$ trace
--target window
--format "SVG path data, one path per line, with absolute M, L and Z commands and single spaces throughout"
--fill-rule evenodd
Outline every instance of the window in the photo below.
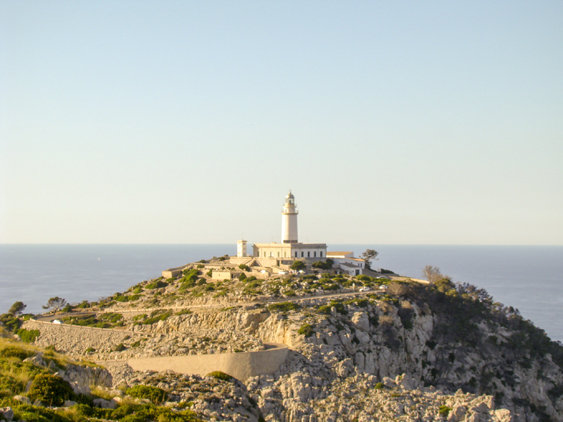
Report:
M 284 257 L 287 257 L 287 252 L 284 252 Z
M 308 255 L 306 256 L 310 257 L 310 251 L 307 252 Z
M 320 256 L 322 259 L 323 255 L 323 253 L 321 250 L 320 252 Z
M 304 257 L 304 253 L 303 250 L 301 253 L 301 257 Z
M 270 251 L 270 257 L 273 257 L 273 253 L 274 252 Z
M 316 253 L 317 254 L 315 250 L 314 255 L 314 257 L 316 257 Z
M 297 250 L 295 253 L 295 257 L 298 257 L 298 253 Z
M 277 257 L 280 257 L 280 252 L 278 252 L 277 255 Z
M 264 257 L 268 256 L 267 255 L 265 251 L 264 253 Z

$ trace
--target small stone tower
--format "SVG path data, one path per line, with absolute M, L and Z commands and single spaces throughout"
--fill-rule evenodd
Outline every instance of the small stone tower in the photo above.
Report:
M 286 197 L 284 207 L 282 213 L 282 243 L 298 243 L 297 215 L 298 213 L 295 206 L 295 200 L 293 195 L 290 191 Z
M 241 240 L 237 241 L 237 257 L 247 257 L 247 241 L 245 240 Z

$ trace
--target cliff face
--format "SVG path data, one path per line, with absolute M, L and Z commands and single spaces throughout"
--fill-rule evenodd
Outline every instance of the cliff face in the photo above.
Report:
M 279 373 L 286 380 L 265 388 L 276 388 L 280 403 L 287 403 L 286 399 L 300 395 L 290 391 L 305 391 L 305 401 L 291 402 L 290 411 L 300 410 L 306 413 L 307 400 L 327 397 L 326 387 L 341 389 L 343 384 L 349 386 L 344 390 L 353 395 L 360 393 L 351 379 L 373 375 L 380 381 L 406 374 L 401 385 L 412 388 L 434 387 L 445 392 L 453 393 L 459 389 L 471 393 L 492 395 L 494 405 L 512 410 L 515 420 L 547 420 L 548 415 L 553 420 L 563 420 L 563 400 L 553 398 L 553 392 L 563 381 L 562 369 L 553 362 L 550 355 L 532 357 L 524 351 L 513 350 L 509 342 L 511 337 L 519 335 L 519 331 L 509 331 L 497 325 L 483 323 L 478 327 L 484 340 L 475 348 L 459 342 L 437 341 L 436 332 L 440 316 L 423 313 L 417 305 L 410 304 L 413 314 L 407 329 L 399 314 L 399 309 L 375 301 L 362 308 L 349 304 L 344 315 L 334 309 L 325 317 L 307 315 L 307 311 L 297 312 L 286 317 L 273 313 L 256 331 L 257 336 L 268 341 L 286 341 L 296 352 Z M 315 328 L 309 338 L 297 333 L 306 323 Z M 288 389 L 282 386 L 288 383 L 294 386 Z M 307 388 L 317 383 L 320 388 Z M 497 337 L 495 344 L 489 339 Z
M 363 389 L 374 391 L 369 385 L 387 379 L 387 385 L 423 391 L 429 387 L 453 394 L 458 390 L 479 395 L 491 395 L 487 402 L 493 407 L 510 409 L 516 421 L 563 420 L 563 400 L 557 397 L 559 386 L 563 385 L 563 373 L 550 354 L 538 350 L 537 340 L 518 326 L 514 327 L 482 316 L 478 318 L 444 313 L 443 307 L 432 308 L 426 303 L 404 297 L 390 300 L 366 299 L 335 302 L 327 307 L 304 307 L 288 312 L 269 311 L 267 307 L 252 309 L 239 308 L 205 316 L 192 316 L 183 320 L 170 320 L 152 328 L 157 332 L 183 331 L 183 325 L 204 330 L 219 326 L 226 332 L 244 333 L 267 342 L 286 343 L 292 350 L 287 361 L 274 377 L 262 376 L 247 380 L 249 390 L 266 415 L 270 414 L 273 420 L 309 420 L 302 415 L 321 414 L 327 398 L 337 391 L 344 391 L 353 396 L 360 397 Z M 462 323 L 450 321 L 456 318 L 469 318 Z M 348 400 L 341 397 L 338 402 L 344 406 Z M 398 384 L 391 381 L 402 377 Z M 367 393 L 366 401 L 372 400 Z
M 397 420 L 426 421 L 445 419 L 452 421 L 563 421 L 563 347 L 549 340 L 543 332 L 521 317 L 517 311 L 494 302 L 485 292 L 474 287 L 442 280 L 432 285 L 390 282 L 386 292 L 361 294 L 354 292 L 338 297 L 315 296 L 279 303 L 279 299 L 264 294 L 260 303 L 232 302 L 229 308 L 220 303 L 197 307 L 154 310 L 149 317 L 142 308 L 123 312 L 120 332 L 108 330 L 82 332 L 85 328 L 27 322 L 25 327 L 38 329 L 42 332 L 36 343 L 52 344 L 70 354 L 109 361 L 156 356 L 174 356 L 262 350 L 265 343 L 283 343 L 291 349 L 285 362 L 274 374 L 251 377 L 238 386 L 233 396 L 247 397 L 252 409 L 241 419 L 296 422 Z M 159 374 L 158 382 L 174 393 L 178 381 L 186 385 L 185 399 L 190 398 L 200 416 L 219 415 L 217 420 L 229 420 L 245 402 L 230 408 L 218 393 L 208 397 L 190 389 L 189 376 Z M 116 385 L 135 385 L 153 379 L 120 364 L 111 369 Z M 294 282 L 294 293 L 309 286 L 304 282 Z

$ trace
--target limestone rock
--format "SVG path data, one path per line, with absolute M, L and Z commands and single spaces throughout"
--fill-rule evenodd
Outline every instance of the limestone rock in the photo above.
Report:
M 13 399 L 21 402 L 25 404 L 31 404 L 31 401 L 26 397 L 18 395 L 14 396 L 13 395 Z
M 113 409 L 117 408 L 118 405 L 116 401 L 112 400 L 106 400 L 101 398 L 93 399 L 93 403 L 95 407 L 97 407 L 107 409 Z
M 10 422 L 13 420 L 14 414 L 13 410 L 9 407 L 3 407 L 5 408 L 0 408 L 0 416 L 2 416 L 5 421 Z
M 41 354 L 38 354 L 34 356 L 29 358 L 24 359 L 23 363 L 24 362 L 27 362 L 32 364 L 36 366 L 45 367 L 47 367 L 47 365 Z

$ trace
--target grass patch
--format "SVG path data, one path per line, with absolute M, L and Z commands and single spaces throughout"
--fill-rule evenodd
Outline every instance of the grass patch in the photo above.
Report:
M 166 401 L 168 397 L 168 393 L 164 390 L 160 388 L 152 386 L 144 385 L 137 385 L 127 390 L 126 393 L 132 397 L 143 399 L 147 399 L 156 404 L 160 404 Z
M 161 314 L 154 316 L 143 321 L 142 324 L 146 325 L 150 325 L 156 323 L 160 321 L 164 321 L 165 320 L 172 315 L 172 311 L 169 310 Z
M 298 331 L 299 334 L 305 336 L 307 339 L 307 337 L 311 337 L 314 333 L 313 327 L 311 324 L 307 324 L 307 323 L 301 326 Z
M 220 371 L 215 371 L 205 375 L 208 377 L 212 377 L 221 380 L 226 381 L 230 381 L 234 379 L 232 376 Z
M 169 284 L 161 280 L 157 280 L 155 281 L 150 283 L 145 286 L 146 289 L 151 289 L 149 290 L 165 287 Z
M 282 303 L 278 303 L 272 304 L 268 306 L 268 310 L 272 312 L 287 312 L 299 309 L 300 305 L 297 304 L 292 302 L 280 302 Z

